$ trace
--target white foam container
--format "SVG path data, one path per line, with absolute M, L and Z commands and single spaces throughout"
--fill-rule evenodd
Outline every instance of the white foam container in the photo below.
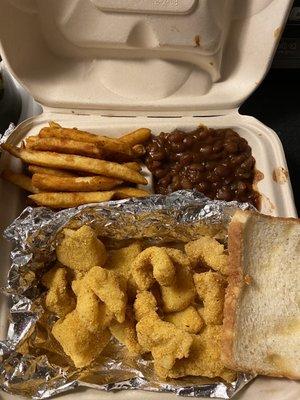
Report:
M 190 130 L 202 123 L 210 127 L 231 127 L 249 142 L 256 161 L 256 167 L 264 175 L 257 185 L 262 197 L 261 212 L 272 215 L 297 216 L 289 178 L 274 182 L 273 171 L 288 171 L 282 146 L 276 133 L 253 117 L 240 115 L 237 109 L 262 80 L 270 64 L 293 0 L 154 0 L 117 0 L 113 1 L 101 0 L 1 0 L 0 51 L 7 67 L 14 76 L 43 106 L 43 113 L 21 123 L 10 136 L 9 142 L 17 144 L 28 135 L 34 135 L 52 119 L 67 127 L 74 127 L 115 137 L 139 127 L 150 127 L 154 134 L 178 128 Z M 292 381 L 264 378 L 258 378 L 235 398 L 240 399 L 292 400 L 300 398 L 300 384 Z M 20 213 L 26 204 L 26 196 L 16 187 L 0 180 L 1 232 Z M 152 399 L 174 399 L 176 395 L 128 391 L 108 393 L 87 389 L 63 395 L 65 399 Z M 0 243 L 1 258 L 0 285 L 4 284 L 9 266 L 10 245 L 1 238 Z M 7 335 L 7 301 L 1 296 L 0 319 L 0 339 Z M 20 162 L 7 154 L 2 154 L 0 168 L 10 166 L 21 168 Z M 0 399 L 18 398 L 0 392 Z

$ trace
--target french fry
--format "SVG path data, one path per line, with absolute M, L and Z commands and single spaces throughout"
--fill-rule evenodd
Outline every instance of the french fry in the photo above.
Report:
M 48 137 L 42 138 L 35 136 L 31 136 L 25 139 L 25 148 L 32 150 L 50 151 L 67 154 L 81 155 L 96 158 L 103 158 L 104 152 L 102 148 L 93 143 L 81 142 L 76 141 L 68 139 L 52 137 Z
M 52 168 L 43 167 L 36 165 L 30 165 L 28 166 L 28 170 L 31 174 L 35 174 L 52 175 L 62 177 L 74 177 L 78 176 L 78 175 L 68 171 Z
M 31 178 L 21 173 L 15 173 L 10 170 L 4 170 L 1 174 L 2 178 L 24 189 L 29 192 L 34 193 L 38 193 L 39 191 L 32 183 L 32 182 Z
M 113 197 L 115 199 L 122 199 L 132 197 L 148 197 L 150 194 L 150 192 L 145 190 L 132 187 L 123 187 L 121 188 L 117 188 Z
M 132 197 L 145 197 L 150 195 L 150 193 L 144 190 L 128 187 L 124 187 L 116 190 L 108 191 L 82 192 L 64 193 L 66 192 L 44 192 L 36 194 L 31 195 L 28 197 L 37 204 L 41 206 L 45 206 L 53 208 L 65 208 L 74 207 L 85 204 L 91 203 L 95 203 L 112 200 L 113 199 L 122 199 Z
M 53 208 L 65 208 L 74 207 L 85 204 L 92 203 L 96 203 L 111 200 L 114 195 L 114 191 L 106 191 L 102 192 L 75 192 L 71 193 L 59 192 L 47 192 L 35 194 L 27 196 L 37 204 L 41 206 L 45 206 Z
M 75 155 L 69 155 L 51 152 L 46 152 L 23 149 L 7 144 L 2 144 L 1 147 L 8 152 L 24 161 L 25 163 L 38 165 L 46 167 L 71 170 L 77 170 L 87 172 L 94 174 L 117 178 L 124 181 L 140 184 L 147 184 L 146 178 L 139 173 L 123 165 L 117 163 Z
M 101 146 L 106 153 L 111 154 L 118 154 L 129 159 L 136 158 L 136 156 L 129 145 L 118 140 L 106 137 L 75 129 L 67 128 L 50 128 L 46 127 L 41 129 L 38 136 L 41 138 L 45 138 L 54 137 L 62 139 L 63 138 L 81 142 L 92 143 L 96 143 Z
M 32 181 L 33 185 L 42 191 L 77 192 L 89 192 L 103 190 L 109 190 L 121 184 L 123 182 L 120 180 L 100 176 L 84 177 L 69 177 L 57 176 L 41 174 L 33 174 Z
M 141 164 L 137 162 L 128 162 L 123 164 L 125 167 L 126 165 L 126 167 L 136 171 L 140 172 L 142 168 Z
M 61 128 L 61 125 L 57 123 L 54 121 L 50 121 L 49 123 L 49 127 L 52 128 Z
M 145 147 L 141 144 L 137 144 L 132 147 L 132 149 L 133 151 L 137 157 L 140 157 L 144 155 L 146 151 Z
M 134 145 L 143 143 L 150 139 L 151 135 L 151 130 L 147 128 L 141 128 L 127 134 L 121 136 L 119 139 L 121 141 L 128 144 L 130 146 L 134 146 Z

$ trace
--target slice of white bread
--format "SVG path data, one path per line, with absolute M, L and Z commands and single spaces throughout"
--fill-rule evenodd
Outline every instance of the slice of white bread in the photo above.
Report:
M 257 374 L 300 379 L 300 220 L 289 218 L 276 218 L 249 211 L 236 211 L 229 226 L 228 238 L 229 256 L 229 273 L 224 310 L 223 362 L 228 368 Z

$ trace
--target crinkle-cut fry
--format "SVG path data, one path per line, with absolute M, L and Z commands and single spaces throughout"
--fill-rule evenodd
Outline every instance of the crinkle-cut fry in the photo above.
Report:
M 58 320 L 52 327 L 52 333 L 54 337 L 60 344 L 65 352 L 72 360 L 76 368 L 84 367 L 90 365 L 100 354 L 109 342 L 111 335 L 108 329 L 96 333 L 88 330 L 84 323 L 80 319 L 76 310 L 74 310 L 63 319 Z
M 169 286 L 160 286 L 164 312 L 171 312 L 180 311 L 186 308 L 193 302 L 196 295 L 196 291 L 194 285 L 192 274 L 190 268 L 190 264 L 187 256 L 181 251 L 177 249 L 170 248 L 166 248 L 166 250 L 173 263 L 175 267 L 176 274 L 175 275 L 175 280 L 173 284 Z
M 63 229 L 63 237 L 56 247 L 56 257 L 59 262 L 64 265 L 75 271 L 86 272 L 96 265 L 104 265 L 107 258 L 106 250 L 104 245 L 97 236 L 94 230 L 87 225 L 83 225 L 82 227 L 76 230 L 68 229 Z
M 195 273 L 193 277 L 197 293 L 202 301 L 203 301 L 204 307 L 202 311 L 202 314 L 206 324 L 215 325 L 221 325 L 223 320 L 223 312 L 225 296 L 226 281 L 220 273 L 216 272 L 209 271 L 202 273 L 196 274 Z
M 127 302 L 126 285 L 126 280 L 120 275 L 111 270 L 107 270 L 100 267 L 96 266 L 91 269 L 88 272 L 85 276 L 84 279 L 86 283 L 101 300 L 114 315 L 117 321 L 121 323 L 125 321 L 125 314 Z
M 124 322 L 120 323 L 116 321 L 112 321 L 110 325 L 109 329 L 112 335 L 120 342 L 126 346 L 128 351 L 130 355 L 137 356 L 141 353 L 141 348 L 137 340 L 137 336 L 135 328 L 135 322 L 132 313 L 132 309 L 128 307 L 126 311 L 126 318 Z
M 109 190 L 121 184 L 123 182 L 117 179 L 99 176 L 81 177 L 71 177 L 57 176 L 42 174 L 33 174 L 32 181 L 33 185 L 42 191 L 77 192 L 89 192 L 103 190 Z
M 48 289 L 45 299 L 45 304 L 47 309 L 52 312 L 56 314 L 60 317 L 64 317 L 66 315 L 74 309 L 76 304 L 75 298 L 68 283 L 67 276 L 67 272 L 66 268 L 58 267 L 57 266 L 52 268 L 42 276 L 42 282 Z
M 79 176 L 75 173 L 68 171 L 59 169 L 43 167 L 36 165 L 29 165 L 28 167 L 28 171 L 32 174 L 36 174 L 51 175 L 61 177 L 76 177 Z
M 113 318 L 113 314 L 110 312 L 106 306 L 85 283 L 85 278 L 72 282 L 72 288 L 77 297 L 76 310 L 80 319 L 85 325 L 89 331 L 96 333 L 107 328 L 110 324 Z
M 164 286 L 168 286 L 174 283 L 175 277 L 175 268 L 172 261 L 167 252 L 167 248 L 153 246 L 147 248 L 137 256 L 132 265 L 132 275 L 137 285 L 140 290 L 147 290 L 157 281 L 160 285 Z
M 115 139 L 104 136 L 98 135 L 83 131 L 73 128 L 50 128 L 46 127 L 41 129 L 38 136 L 44 138 L 49 137 L 64 138 L 73 140 L 81 142 L 102 144 L 101 145 L 103 149 L 112 153 L 122 154 L 128 157 L 134 158 L 135 155 L 131 148 L 128 144 Z
M 30 136 L 25 139 L 25 148 L 32 150 L 47 151 L 68 154 L 80 155 L 95 158 L 104 158 L 105 154 L 102 148 L 96 144 L 93 143 L 81 142 L 63 138 L 49 137 L 42 138 L 37 136 Z
M 31 193 L 37 193 L 39 192 L 38 188 L 33 185 L 32 180 L 31 178 L 21 173 L 16 173 L 10 170 L 7 169 L 2 171 L 1 176 L 1 177 L 7 181 L 12 183 Z
M 126 167 L 126 166 L 113 162 L 75 155 L 30 150 L 22 149 L 16 147 L 8 144 L 2 144 L 2 148 L 11 154 L 19 158 L 26 163 L 48 167 L 52 167 L 60 169 L 77 170 L 105 176 L 117 178 L 129 182 L 141 184 L 147 184 L 147 179 L 138 172 Z
M 185 245 L 185 249 L 186 253 L 190 259 L 193 266 L 197 266 L 197 264 L 201 263 L 215 270 L 220 272 L 224 275 L 227 275 L 228 271 L 228 255 L 224 253 L 224 246 L 215 239 L 209 236 L 204 236 L 194 241 L 189 242 Z
M 189 357 L 181 360 L 177 360 L 171 370 L 169 370 L 167 376 L 173 378 L 177 378 L 188 375 L 197 376 L 203 376 L 211 378 L 219 377 L 229 382 L 233 382 L 236 377 L 236 372 L 230 370 L 225 367 L 221 361 L 221 349 L 222 325 L 212 325 L 204 328 L 203 332 L 201 334 L 193 336 L 193 343 L 190 349 Z
M 151 292 L 147 291 L 142 291 L 137 294 L 134 304 L 134 308 L 135 318 L 139 322 L 142 318 L 146 317 L 152 313 L 156 313 L 157 309 L 157 302 L 154 296 Z
M 200 331 L 204 324 L 204 322 L 202 318 L 197 310 L 194 306 L 190 306 L 183 310 L 168 314 L 166 314 L 164 319 L 169 322 L 172 323 L 179 328 L 184 330 L 192 334 L 196 334 Z
M 132 132 L 123 135 L 118 139 L 121 141 L 126 143 L 130 146 L 134 146 L 134 145 L 143 143 L 150 139 L 151 135 L 151 130 L 147 128 L 140 128 Z
M 108 201 L 112 199 L 115 193 L 114 191 L 105 191 L 101 192 L 45 192 L 27 196 L 32 200 L 38 205 L 53 208 L 55 209 L 76 207 L 85 204 L 103 202 Z
M 150 192 L 146 190 L 136 188 L 132 187 L 119 187 L 121 188 L 116 188 L 114 191 L 113 199 L 122 199 L 132 197 L 146 197 L 150 196 Z

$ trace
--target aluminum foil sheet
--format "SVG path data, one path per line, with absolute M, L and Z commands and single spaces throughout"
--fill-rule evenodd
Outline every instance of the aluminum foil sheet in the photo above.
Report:
M 182 396 L 220 398 L 229 399 L 253 378 L 248 374 L 240 374 L 235 382 L 227 384 L 200 377 L 188 377 L 162 382 L 153 374 L 152 361 L 143 358 L 133 359 L 129 358 L 125 348 L 113 338 L 95 362 L 87 368 L 76 369 L 68 357 L 54 343 L 50 331 L 57 317 L 43 309 L 42 302 L 45 290 L 40 283 L 40 278 L 55 258 L 55 245 L 59 237 L 59 233 L 64 227 L 77 228 L 85 224 L 92 226 L 102 238 L 112 238 L 122 241 L 132 238 L 142 238 L 150 243 L 157 243 L 173 241 L 186 242 L 208 232 L 216 234 L 226 242 L 226 227 L 232 215 L 237 208 L 245 209 L 254 208 L 250 205 L 234 202 L 212 201 L 195 191 L 179 191 L 167 196 L 155 195 L 142 199 L 133 199 L 86 205 L 75 208 L 55 212 L 43 207 L 36 208 L 28 207 L 22 213 L 5 231 L 4 236 L 16 245 L 11 254 L 11 267 L 8 274 L 7 286 L 3 289 L 9 297 L 10 310 L 7 340 L 0 342 L 0 388 L 10 393 L 31 397 L 35 399 L 44 399 L 79 386 L 96 388 L 107 391 L 138 389 L 157 392 L 170 392 Z

